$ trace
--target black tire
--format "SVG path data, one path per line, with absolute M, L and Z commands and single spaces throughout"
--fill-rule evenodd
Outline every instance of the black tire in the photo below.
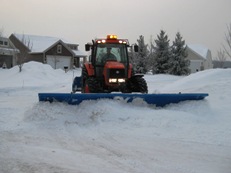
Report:
M 99 93 L 101 92 L 101 88 L 99 83 L 94 77 L 90 77 L 86 79 L 84 84 L 83 91 L 84 93 L 88 92 L 89 93 Z
M 81 86 L 82 90 L 82 91 L 80 92 L 85 93 L 85 88 L 86 84 L 85 83 L 88 78 L 88 75 L 86 67 L 84 66 L 82 69 L 82 79 L 81 84 L 82 82 L 82 88 Z
M 130 88 L 128 83 L 125 83 L 127 84 L 122 85 L 120 89 L 121 92 L 124 93 L 131 93 L 132 92 Z
M 82 82 L 84 82 L 88 77 L 88 73 L 86 68 L 85 65 L 82 69 Z
M 148 93 L 148 87 L 146 81 L 143 77 L 139 76 L 136 76 L 132 77 L 129 81 L 129 87 L 132 92 Z
M 72 93 L 74 93 L 78 90 L 76 90 L 77 86 L 77 82 L 78 84 L 77 80 L 78 82 L 77 77 L 75 77 L 72 84 Z

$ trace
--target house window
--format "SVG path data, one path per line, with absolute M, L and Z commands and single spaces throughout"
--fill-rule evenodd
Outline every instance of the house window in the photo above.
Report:
M 57 53 L 62 53 L 62 45 L 57 45 Z
M 77 46 L 74 45 L 73 48 L 73 50 L 77 50 Z
M 8 41 L 6 41 L 0 40 L 0 45 L 7 46 L 8 46 Z

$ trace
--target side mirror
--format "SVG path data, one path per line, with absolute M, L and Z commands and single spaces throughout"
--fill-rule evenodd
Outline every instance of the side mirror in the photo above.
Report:
M 89 44 L 85 44 L 85 51 L 90 51 L 91 45 Z
M 138 52 L 139 48 L 137 44 L 135 44 L 134 47 L 134 51 L 137 52 Z

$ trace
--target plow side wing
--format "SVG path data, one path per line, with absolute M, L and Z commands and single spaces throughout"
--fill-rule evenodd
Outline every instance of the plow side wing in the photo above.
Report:
M 108 99 L 123 100 L 129 103 L 139 99 L 147 103 L 148 104 L 155 105 L 158 107 L 162 107 L 168 104 L 174 103 L 178 103 L 182 101 L 191 100 L 201 100 L 208 96 L 208 94 L 206 93 L 188 93 L 168 94 L 132 94 L 112 93 L 109 94 L 105 93 L 97 93 L 85 94 L 59 93 L 38 93 L 39 101 L 43 101 L 56 102 L 54 101 L 61 102 L 65 102 L 72 105 L 77 105 L 81 103 L 82 101 L 91 100 Z

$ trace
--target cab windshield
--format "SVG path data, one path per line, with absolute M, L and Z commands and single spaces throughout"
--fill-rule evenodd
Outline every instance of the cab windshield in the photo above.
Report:
M 106 61 L 115 61 L 120 62 L 124 64 L 128 63 L 127 62 L 127 56 L 126 45 L 122 44 L 98 44 L 96 50 L 96 65 L 104 65 Z

